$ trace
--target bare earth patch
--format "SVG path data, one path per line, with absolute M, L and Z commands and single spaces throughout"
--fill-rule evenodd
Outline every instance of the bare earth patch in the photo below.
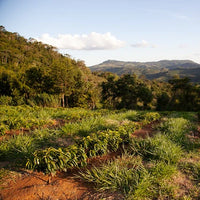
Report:
M 135 131 L 132 135 L 134 137 L 140 137 L 145 138 L 149 136 L 152 137 L 155 132 L 154 126 L 155 127 L 158 123 L 159 125 L 160 121 L 153 121 L 155 122 L 151 122 L 151 123 L 146 125 L 141 129 Z
M 191 192 L 195 193 L 197 192 L 195 187 L 192 181 L 184 174 L 179 171 L 172 179 L 173 184 L 177 186 L 178 187 L 176 191 L 176 197 L 178 198 L 192 194 L 191 193 Z M 197 193 L 196 195 L 198 195 Z

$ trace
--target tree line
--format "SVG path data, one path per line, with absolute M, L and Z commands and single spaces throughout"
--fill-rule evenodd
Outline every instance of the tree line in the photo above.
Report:
M 150 81 L 145 79 L 138 79 L 136 75 L 125 74 L 119 77 L 115 76 L 110 73 L 107 77 L 107 82 L 102 82 L 102 102 L 106 107 L 111 108 L 120 109 L 124 108 L 129 109 L 144 109 L 142 110 L 152 109 L 162 111 L 168 110 L 171 111 L 175 110 L 178 111 L 198 111 L 200 108 L 200 86 L 195 84 L 191 83 L 189 78 L 185 77 L 183 78 L 175 77 L 167 82 Z
M 115 74 L 104 72 L 95 72 L 91 73 L 90 69 L 86 67 L 84 61 L 72 59 L 69 55 L 60 54 L 55 47 L 37 41 L 32 38 L 26 39 L 18 34 L 9 32 L 2 26 L 0 26 L 0 105 L 20 105 L 24 104 L 33 106 L 38 105 L 38 106 L 69 107 L 87 107 L 92 109 L 102 107 L 113 109 L 143 109 L 172 110 L 180 110 L 195 111 L 200 109 L 200 86 L 192 84 L 188 78 L 182 78 L 176 77 L 168 82 L 149 81 L 144 78 L 139 79 L 136 75 L 123 75 L 119 77 Z

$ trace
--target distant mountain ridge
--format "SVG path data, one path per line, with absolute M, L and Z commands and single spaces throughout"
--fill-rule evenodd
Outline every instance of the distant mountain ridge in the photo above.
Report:
M 119 75 L 126 74 L 132 74 L 134 73 L 139 76 L 143 75 L 147 77 L 146 78 L 150 80 L 155 79 L 162 81 L 166 81 L 173 77 L 174 75 L 178 75 L 181 77 L 186 77 L 190 78 L 192 82 L 196 82 L 200 83 L 200 64 L 194 62 L 190 60 L 163 60 L 152 62 L 129 62 L 112 60 L 108 60 L 100 64 L 96 65 L 90 67 L 91 71 L 97 71 L 110 72 L 115 73 Z

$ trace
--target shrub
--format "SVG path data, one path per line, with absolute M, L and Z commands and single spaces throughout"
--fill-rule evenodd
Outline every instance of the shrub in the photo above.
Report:
M 34 104 L 39 106 L 48 107 L 59 107 L 60 105 L 60 99 L 58 95 L 52 95 L 45 93 L 41 93 L 43 94 L 38 94 L 34 97 L 33 101 L 35 102 Z
M 49 173 L 53 175 L 54 174 L 59 170 L 62 171 L 68 171 L 66 170 L 72 167 L 76 167 L 80 164 L 81 165 L 85 165 L 86 163 L 86 159 L 87 157 L 83 149 L 79 148 L 76 147 L 78 146 L 69 146 L 71 147 L 64 149 L 60 149 L 62 148 L 56 149 L 51 147 L 44 150 L 38 150 L 34 152 L 33 156 L 34 156 L 33 160 L 28 159 L 26 166 L 29 168 L 44 172 L 45 173 L 49 174 Z
M 12 97 L 3 95 L 1 96 L 0 97 L 0 105 L 11 105 L 12 103 Z
M 36 143 L 34 143 L 34 139 L 29 136 L 21 135 L 17 136 L 14 136 L 14 138 L 7 141 L 3 141 L 0 145 L 0 159 L 3 160 L 10 160 L 14 159 L 18 160 L 22 164 L 30 157 L 37 147 Z

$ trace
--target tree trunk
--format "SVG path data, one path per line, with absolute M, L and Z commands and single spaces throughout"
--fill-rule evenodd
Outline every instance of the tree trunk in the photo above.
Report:
M 69 107 L 68 102 L 68 98 L 65 94 L 64 96 L 64 100 L 66 108 L 67 107 Z
M 63 93 L 61 96 L 61 107 L 65 107 L 65 95 Z

